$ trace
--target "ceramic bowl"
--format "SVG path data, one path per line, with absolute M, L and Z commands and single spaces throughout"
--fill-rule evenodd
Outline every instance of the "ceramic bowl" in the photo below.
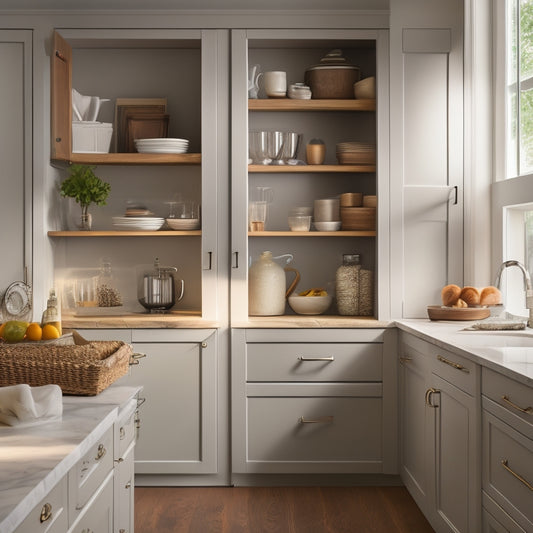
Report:
M 327 221 L 325 222 L 315 222 L 314 225 L 316 230 L 319 231 L 336 231 L 340 230 L 341 226 L 341 221 Z
M 298 314 L 307 315 L 316 315 L 324 313 L 330 306 L 332 301 L 332 296 L 328 295 L 324 296 L 307 296 L 291 295 L 288 299 L 289 306 Z
M 359 81 L 354 84 L 354 95 L 356 99 L 375 99 L 375 77 L 368 77 Z

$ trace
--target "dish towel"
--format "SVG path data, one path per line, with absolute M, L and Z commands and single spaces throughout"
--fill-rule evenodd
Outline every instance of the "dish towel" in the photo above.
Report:
M 62 396 L 62 389 L 57 385 L 47 385 L 35 387 L 31 387 L 27 384 L 20 384 L 18 385 L 0 387 L 0 423 L 12 426 L 30 426 L 56 420 L 61 419 L 63 407 Z

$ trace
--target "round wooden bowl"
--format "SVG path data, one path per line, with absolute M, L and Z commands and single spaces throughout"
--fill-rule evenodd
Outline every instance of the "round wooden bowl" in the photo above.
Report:
M 375 230 L 376 226 L 376 208 L 358 207 L 340 207 L 341 214 L 342 230 Z
M 344 193 L 340 195 L 340 207 L 358 207 L 362 206 L 363 198 L 363 193 Z

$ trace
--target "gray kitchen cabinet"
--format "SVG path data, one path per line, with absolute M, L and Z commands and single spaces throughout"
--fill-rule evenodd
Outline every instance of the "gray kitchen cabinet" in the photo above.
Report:
M 484 515 L 488 515 L 501 524 L 501 531 L 510 532 L 533 531 L 532 495 L 533 491 L 533 398 L 531 388 L 484 367 L 482 375 L 483 437 L 483 474 L 482 479 Z
M 439 532 L 465 532 L 478 531 L 481 526 L 481 498 L 479 452 L 480 440 L 480 412 L 478 403 L 480 382 L 480 368 L 472 362 L 402 331 L 400 338 L 399 352 L 400 452 L 400 475 L 407 488 L 433 527 Z
M 120 383 L 143 386 L 142 430 L 136 443 L 135 454 L 136 485 L 162 483 L 162 476 L 176 474 L 215 474 L 218 470 L 217 452 L 218 448 L 217 395 L 217 336 L 215 330 L 191 330 L 165 329 L 109 330 L 79 330 L 82 336 L 90 340 L 129 339 L 135 351 L 147 355 L 131 366 L 129 375 L 122 377 Z
M 295 257 L 291 265 L 301 273 L 300 289 L 325 286 L 333 294 L 336 268 L 342 263 L 342 253 L 361 253 L 363 267 L 374 272 L 374 283 L 379 286 L 373 306 L 372 315 L 388 318 L 388 262 L 378 263 L 378 257 L 386 257 L 388 246 L 388 167 L 388 30 L 319 30 L 287 29 L 267 30 L 232 30 L 232 138 L 231 142 L 232 158 L 231 311 L 232 321 L 248 320 L 248 266 L 265 250 L 272 251 L 273 256 L 290 253 Z M 375 76 L 377 81 L 376 99 L 318 99 L 304 100 L 267 98 L 260 82 L 259 99 L 248 99 L 247 80 L 253 66 L 258 65 L 261 72 L 276 70 L 286 71 L 288 84 L 303 82 L 306 68 L 315 64 L 332 49 L 340 49 L 349 61 L 361 68 L 361 78 Z M 287 219 L 290 208 L 302 206 L 313 207 L 315 199 L 335 197 L 345 192 L 359 192 L 378 197 L 378 215 L 376 226 L 362 230 L 290 232 Z M 292 131 L 300 134 L 300 142 L 296 157 L 300 164 L 272 165 L 256 164 L 258 159 L 248 164 L 250 131 Z M 354 139 L 378 146 L 375 164 L 337 164 L 336 144 Z M 248 231 L 248 204 L 257 187 L 273 189 L 273 201 L 269 203 L 265 231 Z M 306 145 L 314 138 L 320 138 L 326 143 L 326 159 L 323 165 L 306 165 Z M 288 322 L 295 316 L 288 304 L 284 314 Z M 328 313 L 336 315 L 337 309 L 334 303 Z
M 9 260 L 3 262 L 0 274 L 0 297 L 12 282 L 22 280 L 31 283 L 32 247 L 32 157 L 32 32 L 28 30 L 0 30 L 0 70 L 3 74 L 0 83 L 0 128 L 2 141 L 0 145 L 0 161 L 2 161 L 2 171 L 0 175 L 0 228 L 0 248 Z
M 293 474 L 310 473 L 319 474 L 394 473 L 396 468 L 395 382 L 394 331 L 381 329 L 347 330 L 291 330 L 233 329 L 232 388 L 232 470 L 234 474 Z
M 222 221 L 227 203 L 227 171 L 228 83 L 224 60 L 228 57 L 227 31 L 190 29 L 74 29 L 64 28 L 54 33 L 51 67 L 52 133 L 51 155 L 53 171 L 59 184 L 66 176 L 67 162 L 96 165 L 96 174 L 112 186 L 106 206 L 89 208 L 93 218 L 92 231 L 78 231 L 79 205 L 56 195 L 50 209 L 48 235 L 53 241 L 55 282 L 58 286 L 83 276 L 82 270 L 93 269 L 97 274 L 102 258 L 109 258 L 114 271 L 119 273 L 124 314 L 145 311 L 137 299 L 138 270 L 153 264 L 156 257 L 162 265 L 178 267 L 178 277 L 185 282 L 184 298 L 172 310 L 193 312 L 203 318 L 218 319 L 220 312 L 218 292 L 223 278 L 219 277 L 219 269 L 225 270 L 224 252 L 219 259 L 218 242 L 226 226 Z M 188 152 L 183 154 L 165 153 L 131 153 L 117 152 L 112 141 L 110 153 L 73 152 L 71 138 L 71 88 L 85 95 L 95 95 L 112 100 L 102 104 L 98 120 L 115 125 L 115 101 L 120 98 L 167 98 L 168 137 L 190 140 Z M 143 205 L 156 216 L 166 218 L 169 213 L 168 201 L 193 201 L 200 205 L 201 229 L 174 231 L 165 226 L 157 231 L 124 231 L 113 225 L 113 217 L 123 216 L 128 205 Z M 83 314 L 86 309 L 71 308 L 63 312 Z M 97 313 L 104 315 L 109 310 L 98 308 Z

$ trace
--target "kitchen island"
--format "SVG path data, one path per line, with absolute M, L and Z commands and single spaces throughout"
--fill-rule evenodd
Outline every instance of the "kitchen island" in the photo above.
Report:
M 118 382 L 95 397 L 63 396 L 63 414 L 61 420 L 23 428 L 0 425 L 0 533 L 10 533 L 16 530 L 37 505 L 41 517 L 33 527 L 29 525 L 27 531 L 37 531 L 46 516 L 41 511 L 43 499 L 70 475 L 77 466 L 106 433 L 112 432 L 114 424 L 126 416 L 132 416 L 137 407 L 137 397 L 142 387 L 122 386 Z M 65 501 L 57 514 L 53 508 L 49 521 L 56 520 L 71 524 L 66 515 L 70 514 Z M 106 460 L 113 464 L 113 439 L 111 436 L 111 449 Z M 105 454 L 105 448 L 100 448 L 100 453 Z

